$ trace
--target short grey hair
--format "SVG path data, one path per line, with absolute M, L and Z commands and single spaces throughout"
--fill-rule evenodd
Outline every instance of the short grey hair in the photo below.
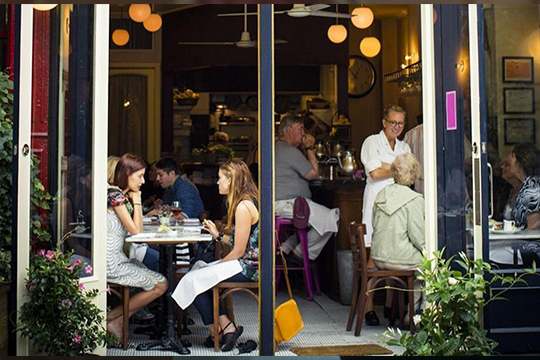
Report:
M 414 155 L 410 153 L 406 153 L 404 154 L 398 155 L 394 161 L 391 165 L 390 171 L 394 180 L 398 184 L 408 186 L 412 185 L 418 178 L 420 174 L 420 167 L 418 162 Z
M 286 132 L 288 128 L 292 127 L 296 124 L 303 124 L 304 122 L 304 117 L 302 116 L 298 116 L 288 115 L 283 117 L 280 121 L 280 125 L 278 130 L 279 136 L 283 136 L 286 135 Z
M 401 107 L 397 105 L 393 104 L 390 104 L 386 106 L 383 111 L 383 118 L 387 120 L 390 112 L 402 113 L 406 119 L 407 115 L 407 112 Z

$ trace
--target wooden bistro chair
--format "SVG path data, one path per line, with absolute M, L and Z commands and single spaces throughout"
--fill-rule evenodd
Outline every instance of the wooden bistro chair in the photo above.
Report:
M 353 257 L 354 278 L 353 279 L 353 296 L 347 326 L 347 332 L 351 330 L 354 320 L 354 316 L 357 315 L 355 336 L 359 336 L 361 332 L 366 310 L 367 300 L 374 293 L 366 294 L 368 281 L 373 278 L 376 279 L 373 285 L 374 290 L 380 284 L 387 280 L 391 280 L 396 283 L 399 288 L 408 289 L 409 312 L 409 323 L 411 334 L 415 330 L 413 321 L 414 311 L 414 286 L 415 270 L 379 270 L 375 268 L 367 268 L 368 261 L 364 237 L 366 233 L 366 226 L 355 222 L 351 222 L 349 230 L 350 234 L 350 240 Z M 404 299 L 403 292 L 399 291 L 400 311 L 400 320 L 401 326 L 403 326 L 404 314 Z
M 123 350 L 127 350 L 129 343 L 129 308 L 130 294 L 130 290 L 129 286 L 125 286 L 117 284 L 109 283 L 108 284 L 111 293 L 116 296 L 122 301 L 123 305 L 123 327 L 122 331 L 123 343 Z
M 225 281 L 218 284 L 212 288 L 213 294 L 213 308 L 214 330 L 214 348 L 217 353 L 220 349 L 219 342 L 220 339 L 218 317 L 219 319 L 219 304 L 221 304 L 230 320 L 234 322 L 235 321 L 231 295 L 235 292 L 243 292 L 248 294 L 255 299 L 258 305 L 259 301 L 258 293 L 259 283 L 257 282 L 229 282 Z M 224 250 L 221 242 L 218 242 L 216 248 L 216 257 L 217 259 L 221 258 L 221 255 Z

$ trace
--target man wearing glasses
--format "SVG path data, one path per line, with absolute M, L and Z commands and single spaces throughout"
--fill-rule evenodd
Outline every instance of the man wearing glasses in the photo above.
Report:
M 390 104 L 384 108 L 384 116 L 382 122 L 383 129 L 379 134 L 371 135 L 364 141 L 361 151 L 361 161 L 365 169 L 367 180 L 363 201 L 363 216 L 362 221 L 366 226 L 367 233 L 365 239 L 366 246 L 370 247 L 373 228 L 371 218 L 375 198 L 381 189 L 394 182 L 390 170 L 390 165 L 398 155 L 411 152 L 409 145 L 398 138 L 402 133 L 406 124 L 406 113 L 403 108 L 396 105 Z

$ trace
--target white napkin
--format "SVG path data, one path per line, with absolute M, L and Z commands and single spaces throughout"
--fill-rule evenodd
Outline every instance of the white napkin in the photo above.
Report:
M 185 309 L 192 303 L 196 296 L 210 289 L 219 283 L 241 272 L 242 268 L 238 260 L 233 260 L 224 262 L 220 261 L 213 262 L 208 264 L 200 260 L 194 264 L 192 269 L 182 278 L 173 292 L 172 297 L 182 309 Z

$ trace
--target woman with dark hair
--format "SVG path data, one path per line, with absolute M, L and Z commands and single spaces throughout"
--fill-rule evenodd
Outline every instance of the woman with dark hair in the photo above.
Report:
M 210 221 L 205 221 L 204 228 L 215 239 L 229 245 L 231 249 L 230 253 L 219 262 L 223 263 L 233 261 L 238 262 L 241 269 L 236 275 L 224 280 L 232 282 L 258 282 L 258 266 L 259 250 L 258 235 L 259 231 L 258 226 L 259 219 L 258 202 L 259 193 L 247 166 L 243 161 L 232 159 L 220 166 L 218 185 L 220 194 L 227 196 L 227 222 L 223 231 L 229 235 L 219 232 L 215 224 Z M 204 324 L 209 328 L 210 334 L 204 343 L 206 347 L 214 347 L 213 302 L 212 291 L 208 290 L 195 297 L 193 303 L 200 314 Z M 218 318 L 221 336 L 221 351 L 232 351 L 239 337 L 243 331 L 243 327 L 238 325 L 231 321 L 220 306 Z M 220 271 L 217 264 L 214 271 Z
M 521 187 L 518 193 L 513 213 L 513 217 L 517 227 L 524 228 L 528 230 L 536 230 L 540 229 L 540 152 L 535 145 L 529 143 L 527 144 L 520 144 L 515 146 L 511 153 L 508 161 L 510 166 L 510 170 L 522 183 Z
M 107 282 L 127 286 L 140 288 L 144 291 L 138 293 L 131 297 L 129 302 L 130 316 L 160 296 L 167 290 L 168 284 L 164 276 L 149 269 L 140 262 L 134 259 L 129 259 L 124 252 L 125 236 L 137 234 L 143 230 L 141 196 L 140 188 L 144 182 L 144 174 L 146 166 L 143 160 L 135 155 L 127 153 L 121 157 L 115 169 L 114 186 L 109 186 L 107 202 Z M 120 338 L 122 333 L 122 306 L 119 305 L 107 314 L 108 331 Z

